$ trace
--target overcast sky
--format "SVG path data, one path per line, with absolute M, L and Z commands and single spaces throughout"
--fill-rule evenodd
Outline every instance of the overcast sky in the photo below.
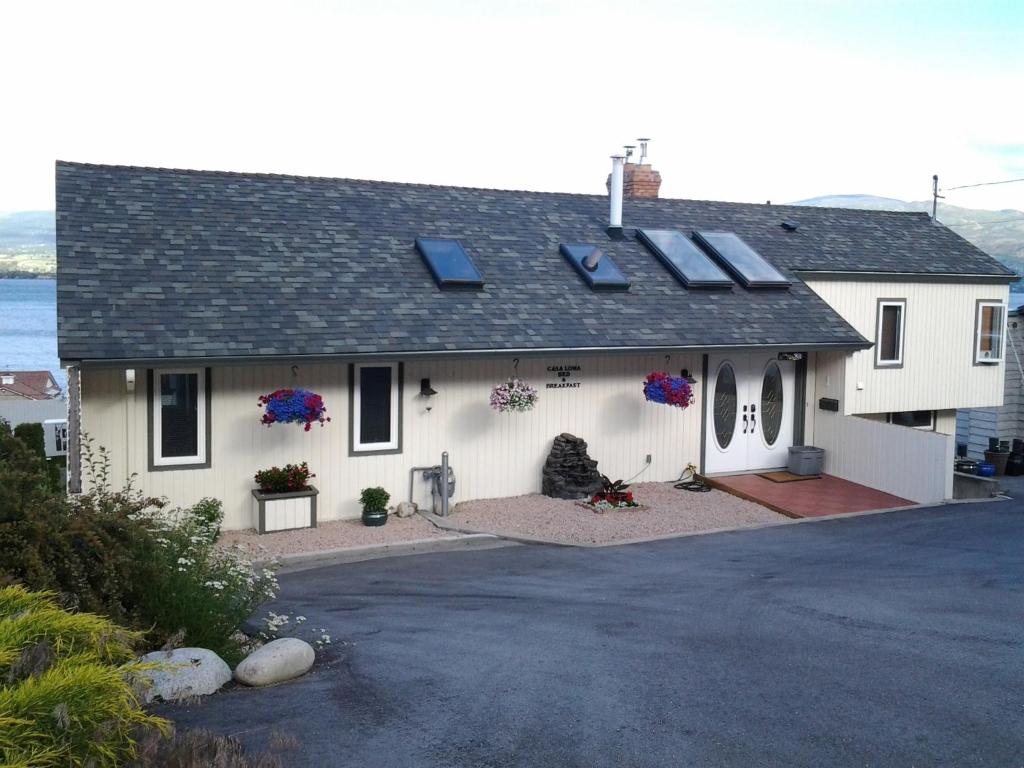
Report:
M 651 163 L 663 174 L 662 196 L 781 203 L 825 194 L 867 193 L 904 199 L 926 199 L 934 172 L 946 186 L 1024 177 L 1024 3 L 875 0 L 796 2 L 582 2 L 451 2 L 362 0 L 357 2 L 82 2 L 2 2 L 1 8 L 0 211 L 53 208 L 53 160 L 336 176 L 505 188 L 603 193 L 610 155 L 639 136 L 651 136 Z M 1024 183 L 949 192 L 949 202 L 971 207 L 1024 209 Z

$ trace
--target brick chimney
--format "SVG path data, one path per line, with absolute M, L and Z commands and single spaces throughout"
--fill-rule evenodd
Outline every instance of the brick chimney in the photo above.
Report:
M 623 169 L 623 198 L 658 198 L 661 181 L 661 175 L 648 164 L 630 163 L 626 162 Z M 605 185 L 610 189 L 611 178 L 610 174 Z

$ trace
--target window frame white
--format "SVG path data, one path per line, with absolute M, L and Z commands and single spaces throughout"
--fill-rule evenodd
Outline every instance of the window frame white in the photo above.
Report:
M 874 361 L 876 368 L 902 368 L 905 360 L 907 299 L 903 298 L 880 298 L 877 303 L 876 318 L 875 350 Z M 898 341 L 898 356 L 894 359 L 882 359 L 882 338 L 884 311 L 886 307 L 895 307 L 899 308 Z
M 151 469 L 176 469 L 209 467 L 209 436 L 207 368 L 164 368 L 151 370 L 150 396 L 151 418 Z M 197 455 L 166 457 L 162 455 L 161 377 L 165 375 L 195 375 L 197 379 Z
M 350 438 L 350 455 L 369 455 L 401 452 L 401 428 L 402 424 L 401 401 L 403 365 L 397 362 L 374 362 L 372 363 L 353 363 L 351 370 L 351 398 L 350 419 L 352 427 Z M 391 417 L 390 428 L 390 440 L 385 442 L 365 443 L 360 441 L 361 427 L 361 371 L 365 368 L 389 368 L 391 373 L 390 412 Z
M 1003 363 L 1005 359 L 1005 353 L 1007 330 L 1007 303 L 1001 300 L 994 300 L 980 299 L 976 302 L 975 323 L 974 354 L 974 365 L 990 365 Z M 983 310 L 988 307 L 1000 309 L 999 352 L 998 357 L 982 357 L 981 343 L 982 339 L 982 318 Z
M 894 414 L 899 412 L 887 412 L 886 417 L 887 423 L 908 428 L 924 431 L 934 431 L 936 427 L 936 412 L 933 410 L 921 410 L 919 411 L 905 411 L 904 413 L 924 412 L 929 414 L 929 423 L 925 425 L 907 425 L 895 423 L 893 419 Z

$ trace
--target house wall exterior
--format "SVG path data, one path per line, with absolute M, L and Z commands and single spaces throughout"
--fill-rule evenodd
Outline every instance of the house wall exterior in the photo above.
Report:
M 1024 319 L 1018 311 L 1012 311 L 1008 318 L 1006 362 L 1003 405 L 994 407 L 969 409 L 958 411 L 956 428 L 957 442 L 968 445 L 968 456 L 980 460 L 988 449 L 989 438 L 995 437 L 1002 441 L 1024 438 L 1024 378 L 1021 373 L 1024 366 Z
M 599 461 L 598 470 L 614 478 L 629 478 L 642 470 L 647 453 L 653 461 L 636 481 L 668 481 L 678 477 L 688 462 L 699 463 L 701 432 L 700 383 L 696 404 L 685 410 L 646 402 L 641 391 L 644 377 L 651 371 L 688 369 L 700 376 L 700 354 L 677 354 L 667 366 L 664 355 L 522 358 L 517 374 L 540 391 L 537 407 L 530 413 L 495 413 L 489 406 L 490 389 L 513 373 L 512 358 L 415 360 L 404 362 L 401 454 L 349 457 L 349 365 L 342 362 L 301 365 L 246 365 L 211 367 L 211 464 L 210 468 L 149 471 L 146 374 L 136 370 L 136 390 L 127 394 L 124 368 L 81 370 L 81 415 L 83 432 L 110 452 L 112 482 L 117 483 L 136 473 L 136 486 L 149 495 L 166 496 L 173 505 L 189 505 L 208 495 L 224 501 L 226 529 L 253 528 L 251 494 L 254 472 L 269 466 L 306 461 L 317 476 L 312 482 L 319 490 L 318 519 L 327 520 L 358 517 L 360 510 L 357 500 L 362 487 L 381 485 L 391 494 L 393 504 L 408 497 L 410 467 L 439 465 L 442 451 L 447 450 L 458 481 L 454 501 L 540 492 L 541 468 L 555 436 L 566 431 L 588 440 L 590 456 Z M 332 422 L 305 433 L 297 424 L 262 426 L 257 397 L 283 387 L 306 387 L 322 395 Z M 548 366 L 580 365 L 567 380 L 580 386 L 547 388 L 561 382 Z M 429 505 L 429 486 L 417 475 L 414 483 L 416 503 Z M 428 402 L 418 395 L 422 377 L 439 393 Z
M 981 299 L 1007 302 L 1008 286 L 976 283 L 892 282 L 822 279 L 808 277 L 807 284 L 869 341 L 875 341 L 878 299 L 906 299 L 904 358 L 902 367 L 875 368 L 875 348 L 852 353 L 840 364 L 835 356 L 819 356 L 818 379 L 823 377 L 823 363 L 832 381 L 829 397 L 838 397 L 842 414 L 847 415 L 919 410 L 944 410 L 1002 405 L 1005 364 L 974 365 L 976 302 Z M 838 367 L 843 369 L 842 382 L 838 375 Z M 1012 352 L 1007 349 L 1007 360 L 1012 359 Z

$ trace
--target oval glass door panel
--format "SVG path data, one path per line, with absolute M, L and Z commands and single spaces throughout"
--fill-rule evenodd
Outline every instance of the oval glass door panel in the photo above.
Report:
M 766 443 L 771 447 L 778 439 L 782 424 L 783 412 L 783 378 L 782 373 L 777 363 L 771 361 L 765 370 L 762 385 L 760 414 L 762 433 Z
M 736 425 L 737 401 L 737 391 L 735 373 L 730 363 L 725 363 L 719 368 L 715 386 L 715 395 L 713 409 L 713 421 L 716 438 L 719 447 L 723 449 L 727 448 L 733 439 Z

